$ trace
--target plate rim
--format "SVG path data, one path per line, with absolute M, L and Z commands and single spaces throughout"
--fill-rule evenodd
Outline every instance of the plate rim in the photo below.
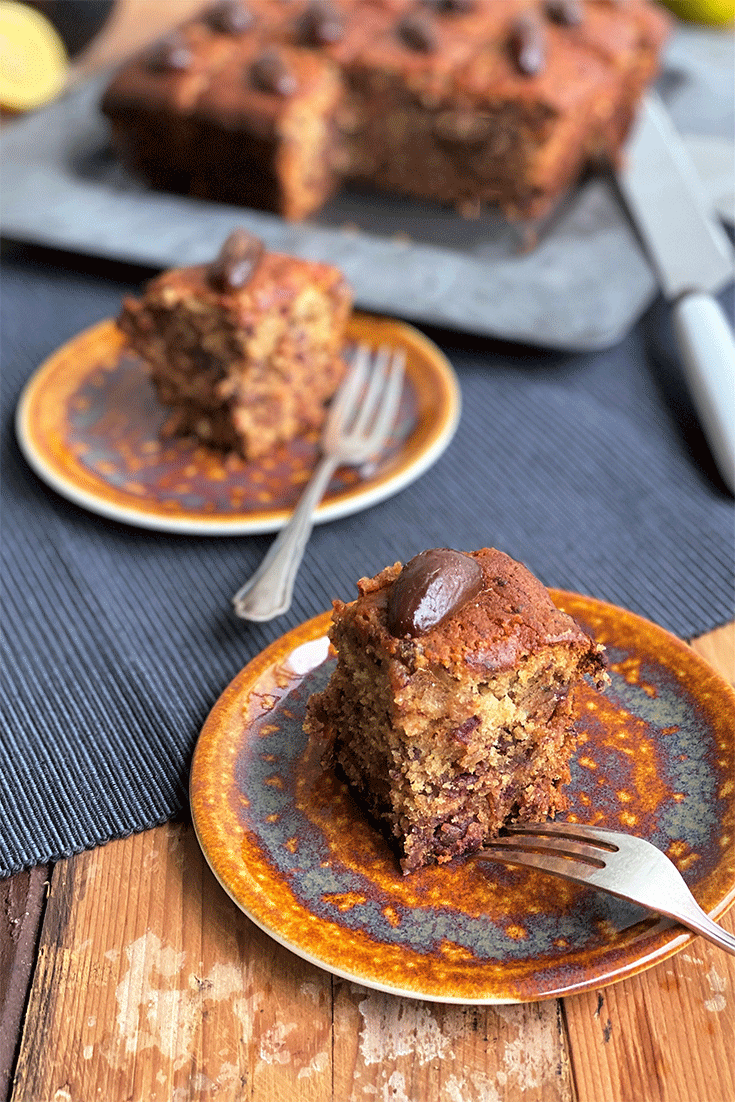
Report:
M 272 657 L 281 653 L 287 640 L 293 640 L 292 648 L 325 637 L 332 613 L 325 610 L 281 634 L 250 660 L 225 687 L 213 705 L 199 733 L 192 758 L 189 779 L 189 802 L 194 833 L 206 862 L 218 883 L 241 912 L 273 940 L 299 957 L 329 973 L 368 988 L 403 997 L 438 1003 L 472 1005 L 516 1005 L 589 992 L 633 977 L 664 961 L 692 943 L 697 936 L 673 920 L 662 918 L 647 934 L 656 941 L 642 955 L 633 957 L 622 966 L 612 963 L 607 973 L 538 992 L 528 997 L 449 995 L 402 987 L 364 976 L 329 963 L 276 931 L 240 899 L 218 867 L 206 843 L 198 818 L 199 796 L 196 792 L 208 728 L 216 730 L 217 716 L 241 695 L 243 682 L 248 683 L 272 666 Z M 697 652 L 675 634 L 632 611 L 598 598 L 550 586 L 549 591 L 555 603 L 563 605 L 565 599 L 581 601 L 592 610 L 601 606 L 640 628 L 655 629 L 697 669 L 715 682 L 723 690 L 735 709 L 735 689 Z M 720 918 L 735 904 L 735 878 L 729 889 L 708 913 L 715 919 Z
M 38 445 L 31 423 L 34 408 L 42 399 L 45 387 L 58 359 L 73 350 L 76 345 L 108 330 L 120 350 L 126 346 L 113 318 L 107 317 L 82 330 L 59 346 L 39 364 L 26 381 L 17 400 L 14 422 L 16 439 L 24 459 L 39 478 L 64 498 L 94 514 L 141 529 L 172 534 L 216 537 L 273 533 L 283 528 L 290 518 L 292 510 L 280 508 L 257 514 L 239 514 L 228 519 L 165 514 L 138 510 L 132 505 L 118 505 L 82 487 L 45 457 Z M 315 512 L 314 524 L 322 524 L 361 512 L 389 498 L 420 478 L 440 457 L 450 444 L 458 428 L 462 410 L 462 397 L 459 381 L 450 360 L 432 340 L 409 323 L 384 316 L 354 310 L 347 327 L 375 326 L 379 332 L 386 329 L 405 346 L 412 347 L 430 369 L 445 395 L 444 405 L 439 411 L 431 437 L 408 465 L 370 485 L 348 489 L 320 503 Z

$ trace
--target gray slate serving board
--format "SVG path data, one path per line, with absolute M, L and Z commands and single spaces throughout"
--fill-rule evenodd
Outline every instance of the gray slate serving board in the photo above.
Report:
M 619 341 L 655 297 L 656 283 L 610 180 L 599 177 L 583 182 L 543 230 L 536 249 L 521 253 L 518 232 L 496 217 L 469 221 L 435 206 L 367 193 L 344 192 L 310 222 L 295 224 L 249 209 L 153 192 L 128 175 L 109 151 L 107 125 L 97 108 L 107 75 L 78 88 L 50 106 L 5 128 L 0 137 L 1 232 L 9 239 L 160 268 L 208 261 L 234 225 L 243 225 L 261 237 L 269 248 L 337 264 L 355 288 L 357 306 L 369 311 L 544 347 L 581 351 L 607 347 Z M 733 37 L 696 30 L 681 31 L 670 46 L 662 87 L 677 125 L 685 132 L 733 136 Z

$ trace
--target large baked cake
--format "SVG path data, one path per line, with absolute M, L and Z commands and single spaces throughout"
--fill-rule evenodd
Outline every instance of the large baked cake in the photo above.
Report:
M 289 219 L 301 219 L 320 208 L 342 180 L 357 181 L 401 194 L 453 204 L 470 213 L 492 204 L 514 218 L 534 218 L 547 212 L 588 163 L 616 157 L 644 88 L 656 75 L 669 21 L 650 0 L 223 0 L 120 70 L 103 96 L 102 109 L 111 121 L 113 142 L 125 160 L 156 186 L 275 211 Z
M 328 739 L 338 768 L 399 852 L 404 872 L 477 851 L 509 821 L 541 821 L 567 805 L 561 788 L 570 779 L 569 763 L 575 744 L 572 716 L 575 686 L 587 676 L 601 687 L 607 679 L 602 650 L 568 615 L 557 609 L 545 587 L 521 564 L 500 551 L 490 548 L 467 554 L 441 548 L 424 552 L 403 566 L 399 563 L 358 584 L 359 597 L 352 603 L 335 602 L 330 637 L 337 652 L 337 665 L 325 690 L 309 698 L 306 729 Z
M 141 298 L 126 297 L 118 323 L 136 352 L 147 362 L 157 397 L 171 411 L 163 431 L 168 435 L 192 435 L 207 445 L 238 453 L 250 460 L 270 453 L 274 447 L 323 424 L 327 406 L 346 370 L 342 355 L 353 292 L 337 267 L 265 251 L 260 241 L 243 230 L 235 230 L 224 243 L 217 257 L 209 264 L 169 270 L 150 281 Z

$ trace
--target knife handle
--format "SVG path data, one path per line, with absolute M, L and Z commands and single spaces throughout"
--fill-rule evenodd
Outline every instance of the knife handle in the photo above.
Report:
M 735 494 L 735 336 L 719 303 L 709 293 L 693 292 L 681 297 L 673 306 L 673 323 L 682 362 L 689 384 L 692 398 L 711 451 L 721 476 L 731 492 Z

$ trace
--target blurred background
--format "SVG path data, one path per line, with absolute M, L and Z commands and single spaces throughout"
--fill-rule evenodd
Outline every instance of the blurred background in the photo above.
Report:
M 0 0 L 0 106 L 4 112 L 16 112 L 41 106 L 60 92 L 67 83 L 120 60 L 206 5 L 200 0 L 71 0 Z M 725 28 L 735 23 L 735 0 L 662 0 L 667 8 L 684 21 Z

